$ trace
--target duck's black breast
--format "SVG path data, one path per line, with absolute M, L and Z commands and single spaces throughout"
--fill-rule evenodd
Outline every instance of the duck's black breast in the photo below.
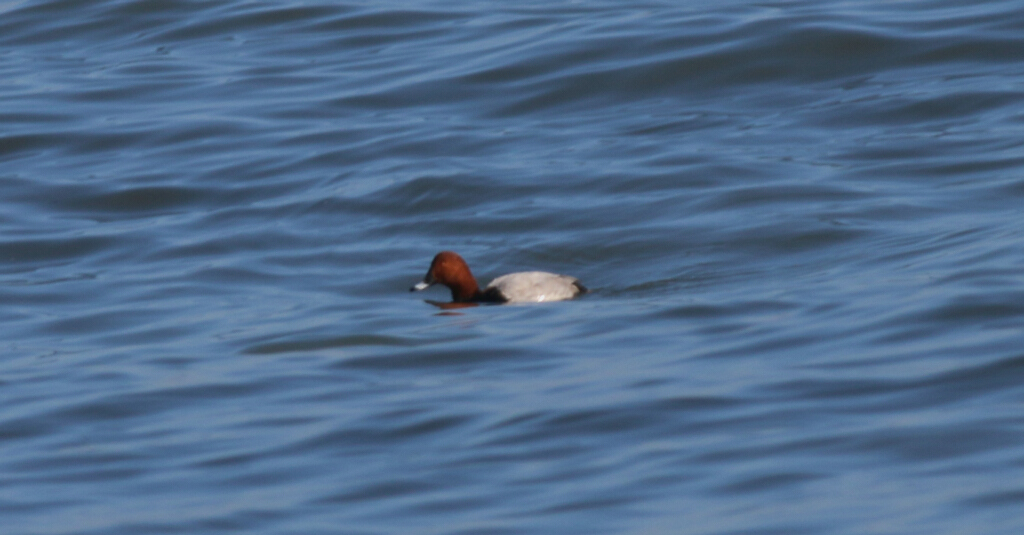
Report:
M 505 303 L 509 300 L 501 293 L 499 289 L 492 287 L 490 287 L 479 293 L 475 301 L 490 303 Z

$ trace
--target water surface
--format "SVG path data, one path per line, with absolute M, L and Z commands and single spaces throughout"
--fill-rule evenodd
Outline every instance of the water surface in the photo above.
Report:
M 711 534 L 1018 534 L 1024 527 L 1024 282 L 1024 15 L 1018 2 L 526 2 L 303 3 L 30 0 L 0 4 L 0 387 L 0 513 L 7 534 L 100 535 L 155 533 L 348 534 L 690 533 Z M 491 306 L 443 312 L 423 301 L 447 296 L 442 289 L 408 294 L 437 251 L 460 252 L 482 280 L 520 269 L 577 275 L 593 292 L 580 300 L 539 306 Z

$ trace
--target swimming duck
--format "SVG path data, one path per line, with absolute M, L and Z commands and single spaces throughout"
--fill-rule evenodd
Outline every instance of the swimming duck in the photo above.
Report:
M 498 277 L 491 282 L 481 291 L 467 264 L 461 256 L 452 251 L 442 251 L 435 256 L 428 271 L 421 282 L 413 286 L 409 291 L 421 291 L 437 283 L 443 284 L 451 290 L 453 303 L 489 302 L 496 303 L 547 302 L 571 299 L 588 291 L 576 278 L 564 275 L 537 271 L 513 273 Z

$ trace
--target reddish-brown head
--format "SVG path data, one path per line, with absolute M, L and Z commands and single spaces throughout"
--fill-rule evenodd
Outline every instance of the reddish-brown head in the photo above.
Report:
M 452 301 L 457 302 L 468 302 L 473 300 L 479 292 L 479 287 L 468 266 L 461 256 L 451 251 L 443 251 L 435 256 L 429 269 L 422 282 L 412 287 L 410 291 L 422 290 L 436 283 L 444 284 L 452 291 Z

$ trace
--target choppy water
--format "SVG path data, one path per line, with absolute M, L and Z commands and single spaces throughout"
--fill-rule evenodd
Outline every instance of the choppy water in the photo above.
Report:
M 0 3 L 0 519 L 4 533 L 105 535 L 150 533 L 347 534 L 691 533 L 696 534 L 1019 534 L 1024 527 L 1024 16 L 1020 2 L 411 2 L 319 3 L 28 0 Z M 541 306 L 490 306 L 444 313 L 406 291 L 441 249 L 458 250 L 484 280 L 509 271 L 539 269 L 576 275 L 595 292 L 579 301 Z

